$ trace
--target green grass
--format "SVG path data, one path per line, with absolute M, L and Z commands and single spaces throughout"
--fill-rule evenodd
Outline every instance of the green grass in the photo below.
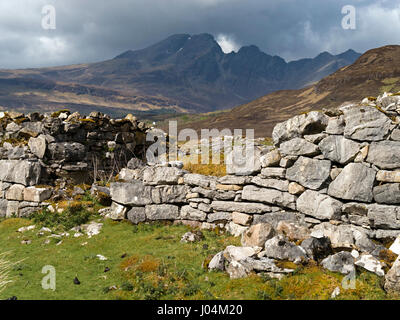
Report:
M 228 275 L 222 272 L 208 272 L 204 267 L 214 254 L 222 250 L 228 245 L 239 245 L 239 239 L 213 231 L 204 231 L 205 239 L 195 244 L 185 244 L 180 242 L 181 236 L 190 229 L 185 226 L 161 224 L 145 224 L 134 226 L 127 222 L 103 221 L 104 225 L 100 234 L 89 239 L 85 236 L 78 238 L 68 237 L 59 246 L 55 240 L 48 244 L 44 244 L 46 237 L 37 236 L 38 229 L 21 234 L 16 232 L 20 227 L 30 225 L 32 221 L 21 219 L 8 219 L 0 223 L 0 247 L 11 251 L 7 258 L 12 262 L 24 260 L 11 269 L 10 276 L 13 280 L 0 295 L 1 300 L 15 295 L 19 299 L 245 299 L 329 299 L 334 288 L 340 285 L 343 276 L 326 271 L 314 266 L 306 267 L 280 281 L 254 275 L 244 279 L 231 280 Z M 381 280 L 375 275 L 362 271 L 357 278 L 357 290 L 343 290 L 340 299 L 382 299 L 393 298 L 386 295 L 382 288 Z M 55 291 L 41 289 L 41 281 L 44 276 L 41 272 L 44 265 L 53 265 L 56 270 L 57 287 Z M 107 257 L 108 261 L 101 261 L 95 256 L 99 254 Z M 20 244 L 25 238 L 33 241 L 28 245 Z M 80 280 L 81 285 L 75 285 L 72 280 L 76 277 Z M 110 271 L 104 272 L 107 267 Z

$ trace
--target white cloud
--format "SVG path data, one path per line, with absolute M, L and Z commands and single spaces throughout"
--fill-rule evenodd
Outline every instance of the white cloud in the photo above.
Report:
M 217 43 L 219 44 L 221 48 L 224 53 L 231 53 L 232 51 L 236 52 L 240 49 L 240 45 L 235 41 L 234 37 L 229 35 L 223 34 L 218 34 L 216 38 Z

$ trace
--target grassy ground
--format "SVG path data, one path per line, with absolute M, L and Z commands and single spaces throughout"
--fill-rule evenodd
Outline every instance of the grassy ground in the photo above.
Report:
M 55 240 L 48 244 L 43 244 L 46 238 L 37 236 L 38 229 L 21 234 L 16 231 L 20 227 L 30 225 L 32 221 L 20 219 L 9 219 L 0 223 L 0 248 L 9 251 L 8 260 L 16 262 L 24 259 L 11 268 L 12 281 L 0 295 L 1 300 L 15 295 L 19 299 L 329 299 L 333 290 L 342 283 L 343 276 L 322 270 L 314 266 L 309 266 L 297 271 L 295 275 L 287 277 L 280 281 L 270 279 L 266 276 L 253 275 L 244 279 L 232 280 L 223 272 L 209 272 L 203 267 L 213 255 L 230 244 L 239 245 L 239 239 L 213 231 L 204 231 L 205 240 L 194 244 L 185 244 L 180 242 L 181 236 L 188 231 L 189 227 L 158 224 L 145 224 L 133 227 L 130 223 L 106 221 L 100 234 L 89 239 L 85 236 L 78 238 L 68 237 L 59 246 Z M 375 275 L 365 272 L 358 272 L 356 290 L 343 290 L 338 299 L 382 299 L 395 298 L 386 295 L 382 288 L 382 281 Z M 41 282 L 44 276 L 41 272 L 44 265 L 53 265 L 56 270 L 56 291 L 42 289 Z M 31 244 L 20 244 L 23 239 L 32 240 Z M 102 261 L 97 258 L 98 254 L 105 256 L 108 260 Z M 73 283 L 75 276 L 80 280 L 80 286 Z

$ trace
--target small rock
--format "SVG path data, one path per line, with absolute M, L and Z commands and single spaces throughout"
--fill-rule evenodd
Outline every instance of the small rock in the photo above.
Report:
M 253 247 L 264 247 L 265 242 L 269 239 L 270 239 L 275 235 L 275 231 L 271 224 L 267 223 L 261 223 L 252 226 L 242 234 L 241 244 L 244 246 Z
M 363 254 L 356 260 L 355 265 L 359 266 L 365 269 L 378 275 L 379 276 L 384 276 L 385 274 L 381 262 L 369 254 Z
M 90 224 L 83 226 L 82 226 L 84 230 L 88 236 L 88 238 L 90 238 L 94 236 L 99 234 L 102 228 L 103 224 L 101 223 L 91 222 Z
M 254 256 L 260 251 L 256 248 L 250 247 L 241 247 L 229 246 L 223 251 L 223 255 L 226 260 L 230 262 L 235 261 L 239 261 L 245 259 L 245 258 Z
M 244 225 L 242 226 L 247 226 L 251 224 L 253 217 L 250 215 L 242 213 L 237 212 L 233 212 L 232 215 L 232 221 L 237 224 Z
M 397 237 L 393 244 L 390 246 L 389 250 L 390 250 L 394 253 L 398 255 L 400 255 L 400 237 Z
M 351 273 L 355 271 L 354 260 L 354 259 L 350 252 L 343 251 L 338 253 L 337 253 L 328 257 L 323 260 L 322 259 L 321 265 L 325 268 L 333 272 L 339 272 L 343 274 L 347 274 Z
M 204 236 L 202 232 L 200 231 L 197 231 L 193 232 L 188 232 L 183 235 L 181 239 L 181 242 L 187 243 L 192 242 L 198 242 L 204 239 Z
M 225 263 L 224 252 L 222 251 L 215 255 L 209 263 L 208 267 L 210 271 L 215 271 L 219 270 L 220 271 L 224 271 L 225 269 Z
M 36 226 L 35 225 L 31 225 L 31 226 L 22 227 L 18 229 L 18 232 L 22 233 L 33 230 L 33 228 L 34 230 Z
M 321 238 L 310 237 L 302 242 L 301 246 L 306 252 L 309 257 L 316 261 L 319 261 L 323 259 L 333 253 L 330 240 L 328 237 L 319 237 Z
M 250 271 L 246 268 L 240 263 L 236 261 L 233 261 L 229 263 L 226 269 L 226 270 L 229 275 L 231 279 L 238 279 L 243 278 L 248 276 L 249 272 Z
M 286 221 L 280 221 L 276 229 L 279 233 L 280 232 L 286 236 L 291 241 L 304 240 L 308 238 L 311 232 L 306 225 L 294 222 Z
M 302 194 L 305 190 L 305 188 L 299 184 L 295 182 L 291 182 L 288 187 L 288 192 L 293 195 L 298 195 Z
M 265 256 L 270 258 L 282 260 L 288 260 L 293 262 L 297 264 L 308 260 L 307 254 L 305 250 L 301 247 L 294 244 L 288 241 L 288 240 L 285 236 L 280 234 L 271 239 L 267 240 L 265 244 L 265 250 L 261 252 L 258 256 L 260 258 Z
M 400 259 L 398 258 L 397 258 L 390 270 L 387 273 L 385 277 L 385 282 L 384 287 L 387 292 L 399 293 L 400 289 Z
M 341 291 L 340 292 L 340 287 L 336 287 L 332 293 L 331 295 L 331 299 L 334 299 L 339 296 Z

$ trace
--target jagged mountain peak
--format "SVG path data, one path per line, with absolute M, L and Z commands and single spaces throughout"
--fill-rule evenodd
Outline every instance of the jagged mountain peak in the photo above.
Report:
M 228 127 L 247 129 L 256 129 L 256 136 L 270 136 L 273 128 L 276 123 L 284 121 L 294 115 L 305 113 L 312 110 L 317 110 L 335 108 L 343 103 L 353 102 L 358 103 L 366 97 L 377 97 L 385 92 L 400 93 L 400 45 L 389 45 L 367 51 L 360 57 L 353 49 L 336 56 L 343 62 L 343 56 L 357 58 L 354 63 L 342 68 L 305 88 L 294 90 L 286 90 L 274 92 L 220 114 L 211 116 L 205 120 L 194 123 L 185 123 L 186 126 L 196 129 L 204 127 L 222 129 Z M 316 62 L 311 59 L 307 68 Z M 291 65 L 297 68 L 298 61 Z

